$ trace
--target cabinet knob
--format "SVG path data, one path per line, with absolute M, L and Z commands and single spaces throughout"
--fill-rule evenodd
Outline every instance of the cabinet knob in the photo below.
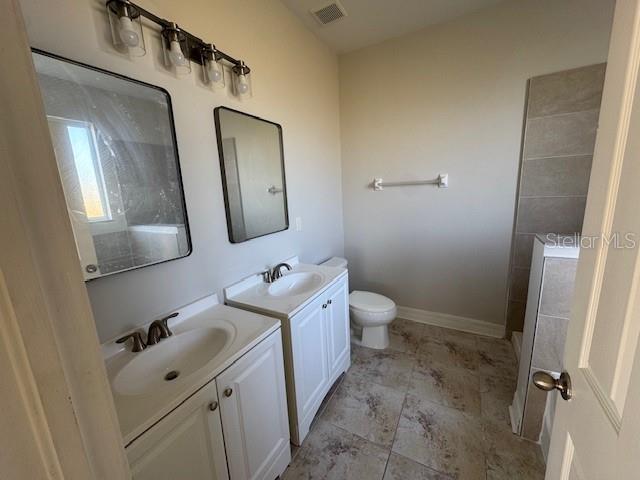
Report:
M 332 304 L 332 300 L 330 298 L 327 302 L 327 304 L 331 305 Z
M 209 405 L 209 409 L 210 411 L 214 411 L 216 410 L 218 406 L 218 402 L 216 401 L 212 401 Z
M 323 304 L 322 307 L 324 309 L 328 308 L 327 307 L 327 304 Z
M 231 388 L 226 388 L 223 393 L 226 397 L 230 397 L 232 395 L 233 391 Z

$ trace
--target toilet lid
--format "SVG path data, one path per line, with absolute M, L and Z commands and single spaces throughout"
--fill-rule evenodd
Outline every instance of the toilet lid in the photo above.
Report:
M 383 312 L 391 310 L 395 307 L 395 303 L 390 299 L 382 295 L 370 292 L 360 291 L 353 291 L 349 296 L 349 301 L 350 307 L 364 311 L 375 312 Z

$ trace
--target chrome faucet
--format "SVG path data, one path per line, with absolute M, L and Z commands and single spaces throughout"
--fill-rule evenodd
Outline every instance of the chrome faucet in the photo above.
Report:
M 262 272 L 264 282 L 268 283 L 272 283 L 283 276 L 281 269 L 284 267 L 291 272 L 292 268 L 288 263 L 280 263 L 276 265 L 276 266 L 269 270 Z

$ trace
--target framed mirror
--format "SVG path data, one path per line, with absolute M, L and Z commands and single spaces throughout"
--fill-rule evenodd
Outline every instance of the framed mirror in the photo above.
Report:
M 234 244 L 287 229 L 289 225 L 287 203 L 282 134 L 281 125 L 248 114 L 224 107 L 219 107 L 214 110 L 215 122 L 224 193 L 229 240 Z
M 192 251 L 181 178 L 170 95 L 163 89 L 40 51 L 34 49 L 33 57 L 69 214 L 82 267 L 87 280 L 187 256 Z

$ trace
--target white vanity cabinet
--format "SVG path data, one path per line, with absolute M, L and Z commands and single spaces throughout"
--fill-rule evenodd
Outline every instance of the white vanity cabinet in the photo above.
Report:
M 289 433 L 283 362 L 281 332 L 277 330 L 258 344 L 129 445 L 126 450 L 134 480 L 175 480 L 179 479 L 200 480 L 272 480 L 282 474 L 290 461 Z
M 215 382 L 211 382 L 204 387 L 128 446 L 126 450 L 130 465 L 133 480 L 173 480 L 177 479 L 204 480 L 229 480 L 228 475 L 219 405 Z
M 292 442 L 299 445 L 308 433 L 312 421 L 330 387 L 335 381 L 350 366 L 350 333 L 348 303 L 348 288 L 346 275 L 324 291 L 308 305 L 289 319 L 291 359 L 287 366 L 287 372 L 291 378 L 288 384 L 290 403 L 295 403 L 295 412 L 290 407 L 290 418 L 292 426 Z
M 290 460 L 289 430 L 286 400 L 282 344 L 280 334 L 276 337 L 272 336 L 257 346 L 215 379 L 220 397 L 220 408 L 229 468 L 231 479 L 274 479 L 283 472 Z

